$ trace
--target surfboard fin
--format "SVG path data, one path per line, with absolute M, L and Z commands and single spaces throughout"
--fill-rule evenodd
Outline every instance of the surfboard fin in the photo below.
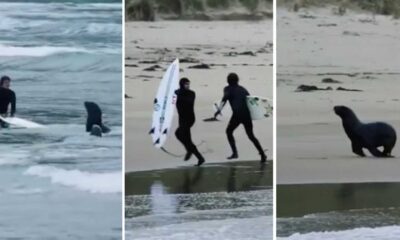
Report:
M 151 127 L 151 131 L 150 129 L 149 134 L 153 134 L 155 130 L 154 126 L 152 129 Z
M 154 145 L 161 143 L 160 142 L 160 138 L 158 138 L 154 143 Z
M 169 129 L 165 129 L 163 132 L 163 134 L 167 134 L 167 130 Z

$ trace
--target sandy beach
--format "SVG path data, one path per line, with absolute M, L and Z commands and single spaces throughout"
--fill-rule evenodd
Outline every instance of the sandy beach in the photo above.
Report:
M 344 17 L 332 14 L 333 7 L 302 10 L 297 13 L 278 7 L 278 18 L 277 35 L 278 41 L 277 112 L 277 184 L 372 182 L 400 182 L 398 171 L 400 167 L 400 151 L 398 146 L 393 149 L 392 153 L 396 158 L 384 159 L 373 158 L 368 151 L 364 150 L 368 157 L 361 158 L 352 153 L 350 143 L 342 127 L 340 118 L 333 113 L 334 105 L 345 105 L 353 109 L 362 122 L 386 121 L 396 129 L 400 130 L 400 121 L 398 85 L 400 55 L 396 53 L 400 50 L 398 33 L 400 29 L 399 20 L 394 20 L 390 17 L 349 11 Z M 332 87 L 334 90 L 307 92 L 294 92 L 300 84 L 315 85 L 320 88 Z M 334 84 L 320 82 L 326 77 L 342 82 Z M 338 87 L 361 90 L 362 91 L 337 91 Z
M 217 162 L 227 162 L 226 158 L 231 152 L 224 132 L 230 116 L 230 106 L 225 106 L 224 115 L 219 122 L 203 122 L 202 119 L 211 117 L 214 111 L 212 106 L 215 101 L 220 100 L 223 88 L 226 84 L 226 77 L 228 73 L 235 72 L 239 74 L 241 84 L 248 89 L 251 94 L 262 96 L 272 99 L 272 20 L 267 20 L 253 22 L 238 21 L 226 22 L 218 21 L 210 22 L 190 21 L 126 22 L 126 53 L 125 94 L 131 98 L 126 98 L 125 106 L 126 146 L 126 172 L 194 165 L 197 161 L 193 158 L 190 162 L 185 162 L 181 159 L 172 157 L 153 147 L 150 136 L 148 132 L 151 124 L 152 110 L 152 104 L 159 83 L 168 65 L 177 57 L 189 63 L 180 63 L 181 77 L 188 77 L 191 81 L 191 87 L 196 93 L 195 111 L 196 115 L 196 123 L 192 130 L 193 142 L 198 143 L 205 142 L 199 146 L 199 150 L 205 153 L 206 163 Z M 254 131 L 262 145 L 266 150 L 270 161 L 272 156 L 272 118 L 264 120 L 254 121 Z M 244 130 L 241 126 L 235 133 L 240 158 L 237 160 L 259 160 L 259 155 L 245 134 Z M 184 153 L 183 147 L 171 132 L 165 147 L 170 151 L 176 153 Z M 209 65 L 210 69 L 192 69 L 188 67 L 203 63 Z M 144 69 L 155 66 L 155 71 L 148 71 Z M 175 116 L 173 129 L 176 129 L 177 116 Z

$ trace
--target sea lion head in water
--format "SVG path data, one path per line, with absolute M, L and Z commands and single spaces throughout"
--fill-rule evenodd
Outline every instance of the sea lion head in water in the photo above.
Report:
M 88 115 L 87 117 L 86 128 L 86 132 L 90 132 L 91 134 L 92 135 L 101 137 L 102 133 L 106 133 L 110 132 L 110 129 L 102 123 L 102 112 L 100 108 L 96 103 L 92 102 L 84 102 L 84 105 L 86 109 Z
M 356 154 L 363 157 L 365 156 L 363 149 L 364 148 L 368 149 L 374 157 L 391 157 L 391 152 L 396 142 L 396 133 L 393 127 L 388 124 L 383 122 L 363 123 L 359 120 L 353 111 L 349 108 L 345 106 L 335 106 L 334 111 L 342 120 L 343 127 L 352 144 L 352 151 Z M 378 147 L 383 147 L 383 151 L 379 151 Z

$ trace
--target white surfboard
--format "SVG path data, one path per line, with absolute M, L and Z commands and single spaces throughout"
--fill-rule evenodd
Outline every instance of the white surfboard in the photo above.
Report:
M 0 116 L 0 119 L 9 124 L 17 127 L 26 128 L 45 128 L 45 126 L 28 120 L 16 117 L 9 117 L 5 118 Z
M 152 124 L 150 132 L 154 146 L 158 148 L 162 147 L 166 141 L 167 137 L 171 130 L 171 126 L 174 114 L 176 101 L 177 98 L 175 92 L 179 87 L 179 59 L 176 59 L 168 68 L 161 81 L 159 85 L 158 91 L 153 103 L 153 111 Z
M 247 104 L 250 111 L 251 116 L 253 120 L 259 120 L 267 118 L 271 116 L 272 116 L 273 110 L 273 106 L 272 101 L 271 101 L 266 98 L 261 97 L 257 96 L 248 96 L 247 99 Z
M 249 109 L 251 116 L 252 120 L 259 120 L 267 118 L 271 116 L 272 116 L 273 110 L 273 106 L 272 101 L 266 98 L 257 96 L 247 96 L 247 105 Z M 213 106 L 216 112 L 219 105 L 219 102 L 215 102 Z

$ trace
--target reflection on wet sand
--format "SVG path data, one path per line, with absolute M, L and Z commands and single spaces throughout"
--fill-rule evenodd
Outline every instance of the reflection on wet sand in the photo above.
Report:
M 152 239 L 157 240 L 176 239 L 225 239 L 229 240 L 250 239 L 272 239 L 272 163 L 262 164 L 257 161 L 231 162 L 223 164 L 210 164 L 200 167 L 185 167 L 179 168 L 130 173 L 126 175 L 125 223 L 126 237 L 130 239 Z
M 272 163 L 265 164 L 261 164 L 257 161 L 234 162 L 223 164 L 209 164 L 203 167 L 185 167 L 179 168 L 138 172 L 134 172 L 126 174 L 126 195 L 131 195 L 150 194 L 152 185 L 156 182 L 160 182 L 164 185 L 167 192 L 172 194 L 183 193 L 194 193 L 217 192 L 225 191 L 228 192 L 245 191 L 265 189 L 272 187 Z
M 277 185 L 277 200 L 279 204 L 277 206 L 277 213 L 278 217 L 300 217 L 309 214 L 336 211 L 347 210 L 364 209 L 381 208 L 400 207 L 400 183 L 348 183 L 344 184 L 309 184 Z

